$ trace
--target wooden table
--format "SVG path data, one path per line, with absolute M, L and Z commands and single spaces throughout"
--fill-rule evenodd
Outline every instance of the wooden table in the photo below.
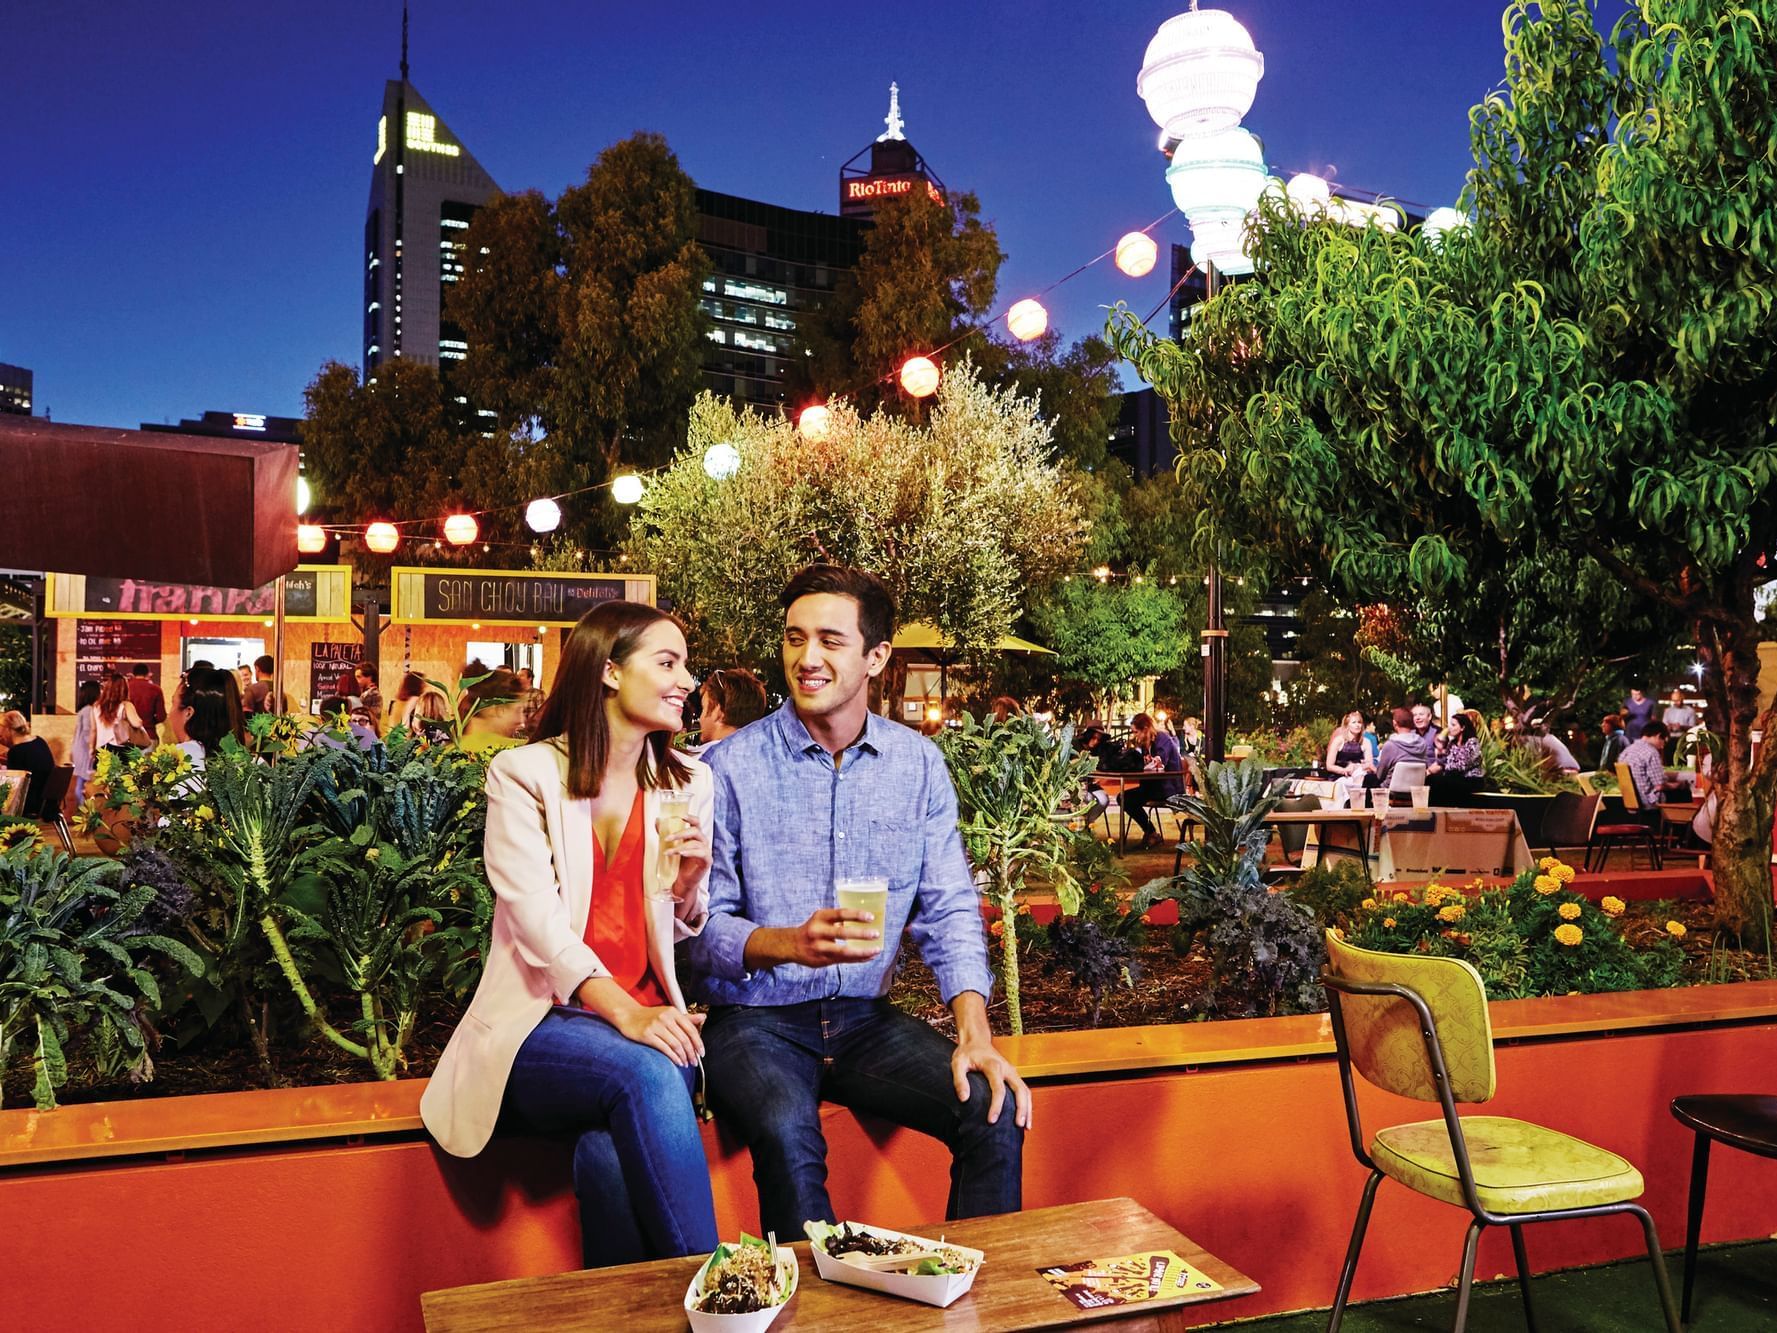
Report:
M 1257 1293 L 1259 1285 L 1209 1254 L 1132 1199 L 1119 1198 L 905 1229 L 983 1250 L 988 1255 L 971 1291 L 945 1310 L 821 1280 L 804 1241 L 794 1245 L 800 1268 L 797 1294 L 770 1329 L 965 1330 L 1025 1330 L 1108 1322 L 1118 1329 L 1185 1329 L 1181 1306 Z M 423 1294 L 422 1311 L 428 1333 L 484 1333 L 489 1330 L 547 1327 L 553 1330 L 686 1330 L 683 1307 L 684 1292 L 702 1260 L 700 1256 L 487 1284 Z M 1145 1251 L 1171 1249 L 1222 1286 L 1220 1291 L 1098 1311 L 1079 1311 L 1037 1272 L 1040 1268 Z

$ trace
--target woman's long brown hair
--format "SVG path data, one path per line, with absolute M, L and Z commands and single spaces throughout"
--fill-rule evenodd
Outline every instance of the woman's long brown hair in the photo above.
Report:
M 602 680 L 607 662 L 622 666 L 636 651 L 645 631 L 664 620 L 684 628 L 674 616 L 637 602 L 619 601 L 602 604 L 585 614 L 569 633 L 551 692 L 535 724 L 535 740 L 565 739 L 568 758 L 568 793 L 574 799 L 589 799 L 598 796 L 610 755 L 610 731 L 605 705 L 612 693 Z M 642 789 L 685 786 L 690 780 L 690 770 L 671 748 L 671 734 L 664 730 L 650 733 L 637 767 L 637 780 Z

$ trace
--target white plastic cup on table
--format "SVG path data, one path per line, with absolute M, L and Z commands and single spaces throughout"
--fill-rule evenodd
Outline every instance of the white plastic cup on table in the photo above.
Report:
M 871 913 L 873 918 L 870 923 L 879 933 L 877 940 L 852 940 L 849 945 L 855 950 L 863 950 L 870 954 L 880 953 L 883 943 L 880 932 L 884 930 L 887 912 L 888 880 L 883 877 L 862 877 L 858 878 L 842 878 L 835 881 L 836 904 L 839 909 Z
M 1430 789 L 1429 785 L 1414 785 L 1410 790 L 1412 808 L 1416 810 L 1429 810 Z
M 1385 811 L 1390 807 L 1391 797 L 1389 789 L 1385 787 L 1377 787 L 1370 790 L 1371 807 L 1375 811 Z
M 659 899 L 676 900 L 675 888 L 680 864 L 679 852 L 667 845 L 670 838 L 686 829 L 690 813 L 691 800 L 689 792 L 681 790 L 662 791 L 659 801 L 656 822 L 658 845 L 656 875 L 649 896 Z

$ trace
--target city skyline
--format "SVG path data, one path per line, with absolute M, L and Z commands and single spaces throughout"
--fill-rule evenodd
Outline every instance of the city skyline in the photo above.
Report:
M 0 93 L 0 111 L 24 129 L 13 179 L 33 183 L 0 228 L 16 264 L 0 328 L 0 358 L 35 370 L 38 406 L 61 420 L 120 426 L 220 409 L 300 415 L 302 390 L 326 358 L 361 363 L 363 192 L 381 91 L 400 63 L 400 7 L 322 4 L 295 16 L 173 5 L 149 15 L 121 5 L 24 16 L 15 35 L 16 76 Z M 1170 208 L 1154 133 L 1133 88 L 1147 39 L 1182 0 L 1108 11 L 1058 4 L 827 10 L 795 3 L 738 21 L 728 8 L 696 3 L 675 14 L 592 15 L 521 0 L 503 7 L 498 28 L 467 2 L 421 5 L 413 12 L 412 79 L 504 188 L 560 192 L 609 144 L 640 128 L 663 132 L 698 186 L 780 206 L 837 213 L 839 166 L 882 131 L 890 81 L 899 83 L 907 133 L 956 191 L 976 191 L 1006 250 L 998 307 L 1037 291 Z M 1466 110 L 1500 79 L 1499 19 L 1489 6 L 1438 0 L 1403 14 L 1310 11 L 1286 0 L 1231 4 L 1266 56 L 1266 74 L 1249 120 L 1279 171 L 1337 169 L 1337 183 L 1432 207 L 1455 199 L 1468 162 Z M 1143 315 L 1166 296 L 1164 271 L 1131 282 L 1105 262 L 1044 299 L 1067 341 L 1100 331 L 1106 305 L 1121 298 Z M 1162 244 L 1189 239 L 1181 218 L 1156 230 Z

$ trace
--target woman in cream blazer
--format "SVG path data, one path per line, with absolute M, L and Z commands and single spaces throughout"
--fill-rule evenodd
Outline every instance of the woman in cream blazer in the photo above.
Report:
M 690 689 L 683 632 L 674 618 L 639 603 L 607 603 L 584 616 L 569 637 L 534 743 L 496 755 L 488 770 L 485 863 L 496 906 L 483 977 L 421 1100 L 421 1118 L 443 1149 L 461 1157 L 479 1154 L 499 1124 L 534 1133 L 576 1135 L 573 1167 L 586 1264 L 596 1266 L 709 1251 L 716 1240 L 708 1171 L 692 1097 L 701 1073 L 701 1015 L 688 1015 L 674 969 L 673 944 L 700 931 L 707 909 L 712 783 L 705 766 L 668 748 Z M 679 860 L 674 882 L 664 885 L 657 827 L 663 792 L 682 791 L 691 798 L 688 825 L 667 841 Z M 611 963 L 593 945 L 602 938 Z

